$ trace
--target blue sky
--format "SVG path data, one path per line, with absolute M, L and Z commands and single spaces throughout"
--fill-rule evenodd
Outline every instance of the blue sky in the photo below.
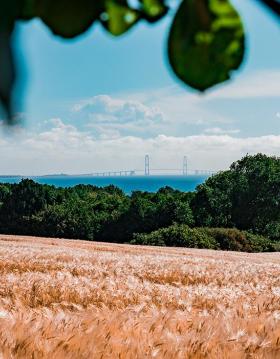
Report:
M 22 77 L 21 88 L 22 108 L 25 118 L 25 129 L 19 129 L 13 137 L 2 136 L 0 143 L 4 157 L 0 167 L 0 172 L 31 174 L 59 172 L 79 173 L 100 170 L 124 168 L 132 169 L 141 167 L 145 153 L 149 153 L 158 166 L 164 165 L 166 161 L 181 164 L 183 155 L 188 155 L 192 168 L 222 169 L 246 153 L 263 152 L 280 155 L 280 44 L 279 39 L 280 29 L 278 20 L 252 0 L 233 0 L 242 15 L 247 31 L 247 51 L 246 60 L 240 71 L 235 74 L 232 81 L 209 91 L 204 97 L 178 82 L 171 73 L 165 57 L 166 39 L 171 17 L 153 26 L 143 23 L 139 24 L 125 36 L 116 39 L 106 33 L 98 25 L 94 25 L 86 34 L 74 40 L 66 41 L 52 35 L 44 25 L 36 20 L 20 26 L 18 36 L 18 60 L 21 65 Z

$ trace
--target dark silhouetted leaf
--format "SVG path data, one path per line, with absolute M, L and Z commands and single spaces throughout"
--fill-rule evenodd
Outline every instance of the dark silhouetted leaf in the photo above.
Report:
M 4 1 L 0 2 L 0 101 L 6 113 L 8 120 L 11 120 L 12 116 L 12 95 L 13 87 L 15 79 L 15 69 L 11 44 L 12 33 L 14 28 L 15 20 L 18 14 L 19 5 L 17 0 L 11 0 L 9 1 Z
M 278 15 L 279 18 L 280 16 L 280 1 L 278 0 L 257 0 L 267 6 L 270 10 L 272 10 L 274 14 Z
M 175 16 L 171 29 L 168 42 L 168 53 L 170 63 L 176 75 L 185 83 L 196 89 L 203 91 L 214 85 L 229 79 L 231 71 L 238 68 L 242 62 L 244 54 L 244 33 L 242 23 L 238 14 L 228 0 L 183 0 Z
M 106 29 L 112 34 L 116 36 L 121 35 L 130 29 L 139 19 L 139 13 L 137 10 L 129 8 L 126 1 L 122 0 L 105 0 L 105 11 L 101 15 L 101 22 Z
M 20 3 L 19 14 L 18 18 L 24 20 L 29 20 L 36 16 L 36 14 L 37 4 L 38 0 L 20 0 Z
M 163 0 L 141 0 L 143 16 L 147 21 L 152 22 L 158 21 L 161 18 L 167 13 L 168 9 Z
M 11 46 L 11 35 L 7 32 L 2 32 L 0 29 L 0 71 L 1 75 L 0 80 L 0 96 L 1 102 L 6 112 L 9 120 L 12 115 L 12 108 L 11 101 L 12 93 L 15 77 L 15 70 L 12 51 Z
M 35 4 L 35 11 L 34 11 L 51 30 L 55 34 L 67 38 L 71 38 L 81 34 L 86 31 L 99 16 L 103 8 L 103 1 L 83 0 L 37 0 Z M 28 15 L 32 15 L 30 11 Z

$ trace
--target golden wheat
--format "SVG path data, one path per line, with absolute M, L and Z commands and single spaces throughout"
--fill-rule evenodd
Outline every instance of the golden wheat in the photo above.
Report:
M 134 358 L 234 358 L 280 358 L 280 254 L 252 254 L 188 249 L 147 247 L 28 237 L 0 236 L 0 358 L 86 358 Z

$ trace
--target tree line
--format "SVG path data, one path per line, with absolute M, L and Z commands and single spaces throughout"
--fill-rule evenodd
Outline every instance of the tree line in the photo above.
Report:
M 0 233 L 70 238 L 125 243 L 146 244 L 251 251 L 276 250 L 280 239 L 280 159 L 260 154 L 253 156 L 247 156 L 232 164 L 229 170 L 221 172 L 209 178 L 193 192 L 183 192 L 168 187 L 162 188 L 155 193 L 136 191 L 127 196 L 122 190 L 112 185 L 102 188 L 90 185 L 79 185 L 67 188 L 60 188 L 50 185 L 39 184 L 30 179 L 24 179 L 18 184 L 0 184 Z

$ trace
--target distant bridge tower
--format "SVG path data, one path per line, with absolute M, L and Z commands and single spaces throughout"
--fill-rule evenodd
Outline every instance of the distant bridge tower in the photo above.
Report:
M 188 167 L 187 158 L 188 157 L 184 156 L 183 161 L 183 176 L 187 176 L 188 171 Z
M 145 155 L 145 174 L 146 176 L 150 175 L 150 170 L 149 159 L 149 155 Z

